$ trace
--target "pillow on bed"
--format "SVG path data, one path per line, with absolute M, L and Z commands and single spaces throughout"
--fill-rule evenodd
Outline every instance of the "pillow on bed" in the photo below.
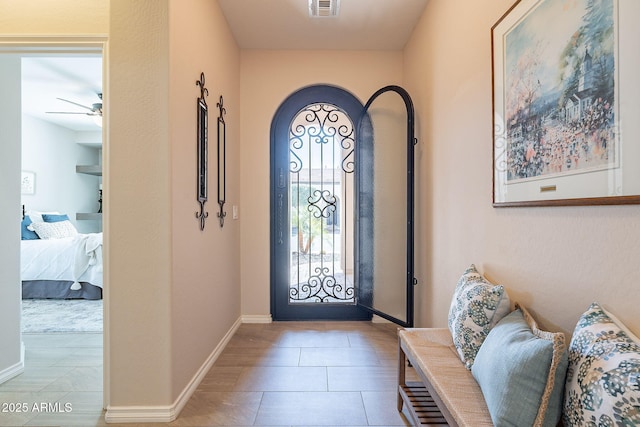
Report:
M 41 239 L 56 239 L 75 236 L 79 233 L 70 221 L 66 220 L 67 221 L 51 222 L 34 222 L 30 225 Z
M 32 222 L 44 222 L 43 215 L 48 214 L 54 215 L 58 215 L 61 213 L 56 211 L 44 212 L 32 210 L 26 212 L 26 215 L 29 216 Z
M 65 214 L 44 214 L 43 212 L 42 217 L 44 222 L 48 222 L 50 223 L 64 221 L 68 221 L 69 217 Z
M 21 223 L 21 240 L 35 240 L 39 239 L 39 237 L 35 232 L 35 231 L 29 229 L 28 227 L 32 222 L 29 216 L 25 216 Z

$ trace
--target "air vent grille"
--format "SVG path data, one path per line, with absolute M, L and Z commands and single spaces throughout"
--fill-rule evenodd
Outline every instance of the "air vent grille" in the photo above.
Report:
M 339 7 L 339 0 L 309 0 L 309 15 L 312 17 L 334 17 L 338 15 Z

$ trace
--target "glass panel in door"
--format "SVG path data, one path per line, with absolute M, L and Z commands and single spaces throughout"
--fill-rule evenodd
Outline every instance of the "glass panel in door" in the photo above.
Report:
M 358 210 L 359 214 L 357 255 L 358 269 L 359 303 L 374 313 L 404 326 L 413 326 L 413 149 L 414 145 L 413 122 L 413 109 L 410 97 L 402 88 L 392 86 L 379 90 L 365 106 L 365 112 L 359 125 L 360 135 L 358 142 Z

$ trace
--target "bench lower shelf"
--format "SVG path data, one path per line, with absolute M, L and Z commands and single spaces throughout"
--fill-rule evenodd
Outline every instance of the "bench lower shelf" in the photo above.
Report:
M 398 391 L 404 403 L 412 416 L 414 423 L 420 426 L 437 426 L 448 425 L 446 420 L 438 408 L 432 397 L 424 385 L 419 382 L 407 382 L 406 385 L 400 385 Z

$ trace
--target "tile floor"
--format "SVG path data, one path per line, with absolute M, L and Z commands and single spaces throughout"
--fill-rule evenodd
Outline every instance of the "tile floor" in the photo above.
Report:
M 50 333 L 46 334 L 26 333 L 22 337 L 25 345 L 25 372 L 0 386 L 0 426 L 44 425 L 48 426 L 67 425 L 92 426 L 104 424 L 102 410 L 103 368 L 103 337 L 101 333 Z M 68 413 L 60 412 L 71 409 Z M 21 411 L 26 405 L 26 411 Z M 71 406 L 65 407 L 68 402 Z
M 275 322 L 270 324 L 243 324 L 236 333 L 175 421 L 169 424 L 155 424 L 162 426 L 371 426 L 410 426 L 406 413 L 401 414 L 396 411 L 397 342 L 395 326 L 366 322 Z M 42 425 L 53 426 L 116 426 L 104 422 L 102 408 L 102 334 L 53 334 L 25 334 L 26 356 L 26 372 L 0 386 L 0 403 L 27 402 L 29 406 L 42 402 L 59 402 L 60 409 L 69 402 L 73 409 L 67 413 L 37 413 L 31 409 L 25 413 L 0 413 L 0 426 Z M 150 426 L 154 424 L 123 424 L 129 427 L 139 425 Z

